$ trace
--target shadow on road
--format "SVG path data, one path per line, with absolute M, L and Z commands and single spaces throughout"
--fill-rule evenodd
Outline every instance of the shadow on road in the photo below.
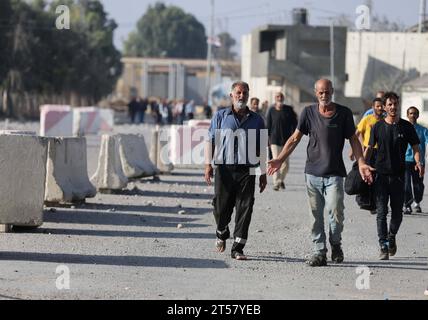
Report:
M 132 205 L 110 204 L 87 203 L 77 208 L 84 209 L 89 209 L 94 210 L 107 211 L 113 209 L 117 212 L 127 212 L 148 213 L 171 214 L 176 214 L 180 211 L 183 210 L 190 214 L 203 214 L 208 213 L 212 211 L 212 209 L 203 209 L 195 207 L 180 207 L 176 206 L 172 207 L 159 206 L 155 205 Z
M 152 197 L 165 197 L 172 198 L 193 199 L 200 199 L 211 200 L 214 196 L 210 194 L 194 193 L 188 193 L 178 192 L 170 191 L 172 192 L 152 191 L 144 190 L 142 194 L 143 196 Z
M 33 253 L 29 252 L 2 252 L 0 256 L 0 261 L 18 261 L 39 262 L 63 264 L 87 264 L 98 265 L 121 266 L 150 267 L 179 268 L 192 268 L 197 269 L 204 268 L 215 269 L 228 268 L 228 265 L 224 261 L 220 260 L 205 259 L 187 258 L 167 257 L 135 256 L 104 256 L 90 255 L 68 254 Z
M 215 235 L 207 233 L 191 233 L 187 232 L 183 233 L 178 231 L 176 232 L 154 232 L 132 231 L 99 230 L 74 229 L 38 228 L 37 229 L 27 230 L 15 230 L 15 233 L 47 234 L 58 235 L 83 236 L 106 237 L 144 238 L 167 239 L 169 238 L 174 239 L 215 239 Z
M 60 223 L 83 224 L 113 225 L 130 226 L 159 227 L 176 228 L 178 224 L 183 224 L 188 228 L 207 227 L 210 225 L 202 224 L 197 224 L 192 222 L 199 220 L 192 218 L 166 217 L 150 216 L 145 216 L 136 214 L 118 213 L 107 212 L 103 213 L 94 211 L 74 210 L 72 211 L 58 210 L 55 212 L 44 212 L 44 222 Z

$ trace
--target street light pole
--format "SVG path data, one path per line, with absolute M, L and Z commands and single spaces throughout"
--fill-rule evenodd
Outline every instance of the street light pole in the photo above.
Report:
M 207 104 L 209 100 L 209 99 L 211 83 L 211 74 L 212 54 L 212 44 L 214 36 L 214 0 L 211 0 L 211 17 L 210 34 L 208 40 L 207 64 L 207 68 L 206 75 L 207 73 L 206 84 L 206 94 Z
M 330 75 L 333 88 L 335 88 L 335 74 L 334 55 L 335 51 L 334 40 L 334 22 L 332 18 L 330 21 Z M 334 94 L 333 97 L 334 99 Z

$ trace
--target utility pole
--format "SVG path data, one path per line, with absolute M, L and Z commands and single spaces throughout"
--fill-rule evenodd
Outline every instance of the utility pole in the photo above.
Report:
M 420 9 L 419 22 L 418 33 L 421 33 L 425 31 L 424 28 L 424 24 L 426 17 L 425 19 L 426 7 L 426 0 L 420 0 Z
M 211 0 L 211 19 L 210 32 L 208 40 L 207 64 L 207 68 L 206 75 L 207 73 L 206 84 L 206 98 L 208 104 L 209 99 L 211 83 L 211 74 L 212 54 L 212 43 L 214 39 L 214 0 Z
M 330 23 L 330 75 L 333 88 L 335 88 L 335 73 L 334 56 L 334 52 L 335 48 L 334 43 L 334 22 L 333 18 L 331 18 Z

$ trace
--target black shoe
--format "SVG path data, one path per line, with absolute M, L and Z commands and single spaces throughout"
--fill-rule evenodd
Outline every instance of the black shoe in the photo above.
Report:
M 332 251 L 331 258 L 333 262 L 338 263 L 342 263 L 344 260 L 344 254 L 342 249 L 340 245 L 333 245 L 332 247 Z
M 394 256 L 396 254 L 397 248 L 395 236 L 390 234 L 388 240 L 388 250 L 389 256 Z
M 409 215 L 412 214 L 412 208 L 409 206 L 405 206 L 403 210 L 405 215 Z
M 419 203 L 415 204 L 414 208 L 416 213 L 422 213 L 422 210 L 419 204 L 417 204 Z
M 285 190 L 286 188 L 284 182 L 281 182 L 280 187 L 281 189 Z
M 370 210 L 370 212 L 372 215 L 376 215 L 377 213 L 377 211 L 375 210 Z
M 379 259 L 382 260 L 389 260 L 389 250 L 387 245 L 385 244 L 381 246 L 380 251 Z
M 324 255 L 319 254 L 315 254 L 308 260 L 306 262 L 309 266 L 314 267 L 327 266 L 327 257 Z
M 274 186 L 273 189 L 275 191 L 279 191 L 279 186 Z

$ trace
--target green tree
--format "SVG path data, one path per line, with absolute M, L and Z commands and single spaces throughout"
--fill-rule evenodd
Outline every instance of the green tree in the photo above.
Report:
M 9 67 L 10 61 L 8 51 L 10 50 L 11 32 L 11 21 L 12 9 L 10 0 L 2 0 L 0 3 L 0 62 L 1 60 L 0 67 L 0 84 L 2 83 Z
M 219 47 L 215 46 L 213 48 L 213 52 L 214 56 L 216 59 L 225 60 L 234 60 L 236 56 L 236 53 L 232 51 L 232 49 L 236 44 L 236 40 L 227 32 L 223 32 L 218 35 L 218 37 L 220 41 L 220 45 Z
M 165 6 L 165 4 L 158 2 L 154 6 L 150 6 L 146 12 L 140 19 L 137 24 L 137 30 L 131 33 L 124 45 L 124 53 L 128 56 L 155 57 L 203 58 L 206 58 L 207 48 L 205 28 L 193 15 L 185 13 L 182 9 L 175 6 Z
M 44 0 L 7 0 L 11 5 L 7 28 L 1 28 L 4 24 L 0 24 L 0 31 L 6 29 L 8 33 L 0 32 L 0 38 L 1 44 L 0 57 L 4 56 L 3 37 L 5 40 L 8 61 L 0 63 L 0 94 L 3 90 L 7 99 L 3 111 L 9 116 L 38 116 L 38 104 L 45 103 L 60 103 L 76 105 L 83 105 L 94 104 L 111 92 L 121 72 L 120 52 L 113 46 L 113 33 L 117 26 L 115 22 L 109 19 L 102 5 L 99 0 L 55 0 L 48 5 Z M 57 15 L 56 10 L 58 5 L 65 5 L 69 7 L 71 12 L 71 29 L 57 30 L 56 25 Z M 1 9 L 6 8 L 4 0 L 0 0 Z M 1 16 L 4 10 L 0 10 Z

